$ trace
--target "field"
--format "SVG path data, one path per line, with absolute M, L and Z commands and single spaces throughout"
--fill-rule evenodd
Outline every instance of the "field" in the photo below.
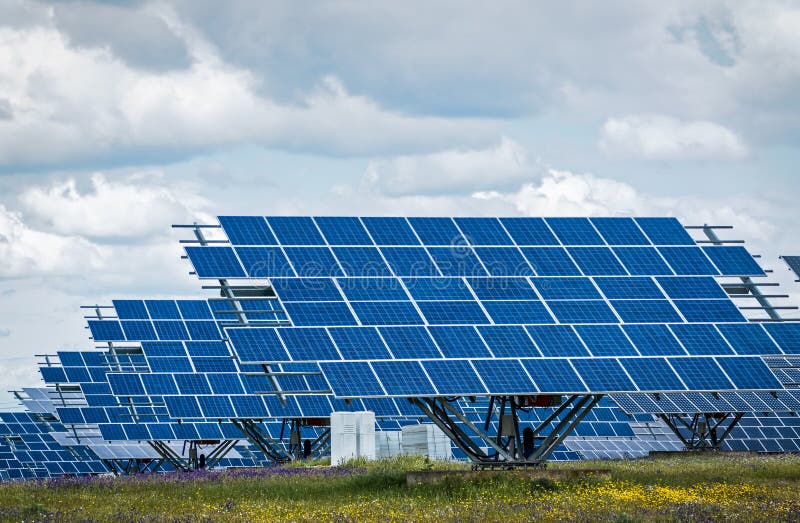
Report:
M 458 521 L 708 521 L 800 521 L 800 456 L 705 455 L 688 454 L 628 461 L 611 461 L 550 464 L 545 475 L 513 473 L 467 480 L 448 480 L 436 485 L 406 486 L 406 471 L 466 468 L 462 465 L 438 463 L 411 457 L 373 462 L 355 462 L 343 467 L 295 466 L 221 472 L 199 472 L 153 476 L 82 479 L 77 478 L 0 484 L 0 521 Z M 599 471 L 568 478 L 565 470 Z

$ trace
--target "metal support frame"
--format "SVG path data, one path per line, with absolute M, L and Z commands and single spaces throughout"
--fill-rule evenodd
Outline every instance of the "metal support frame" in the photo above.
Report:
M 193 449 L 197 449 L 198 445 L 198 441 L 188 441 L 190 447 L 189 458 L 185 458 L 177 453 L 172 448 L 160 440 L 146 441 L 162 458 L 177 470 L 184 471 L 189 471 L 199 468 L 199 462 Z M 232 450 L 239 440 L 222 440 L 206 457 L 205 468 L 213 468 Z
M 138 458 L 133 458 L 129 459 L 103 459 L 101 460 L 110 470 L 114 475 L 127 475 L 149 473 L 155 473 L 159 471 L 163 465 L 165 461 L 164 459 L 156 459 L 148 458 L 144 459 Z
M 542 465 L 553 452 L 602 398 L 602 394 L 571 395 L 549 416 L 534 429 L 534 436 L 547 432 L 547 436 L 539 436 L 539 443 L 526 455 L 519 429 L 519 405 L 516 398 L 511 396 L 496 396 L 490 398 L 485 421 L 483 428 L 478 427 L 445 398 L 409 398 L 410 402 L 415 405 L 452 440 L 455 445 L 466 454 L 476 467 L 498 467 L 509 468 Z M 493 416 L 497 416 L 497 432 L 491 435 L 490 431 Z M 511 418 L 510 430 L 504 432 L 504 418 Z M 491 450 L 487 453 L 475 440 L 485 444 Z M 551 425 L 558 420 L 555 427 Z
M 742 417 L 744 413 L 712 413 L 685 415 L 677 414 L 662 414 L 656 414 L 673 432 L 681 441 L 688 450 L 704 451 L 719 450 L 721 445 Z
M 254 421 L 247 419 L 232 419 L 231 421 L 253 444 L 257 446 L 262 453 L 271 461 L 275 463 L 285 463 L 291 461 L 293 457 L 292 453 L 285 448 L 281 441 L 273 438 Z

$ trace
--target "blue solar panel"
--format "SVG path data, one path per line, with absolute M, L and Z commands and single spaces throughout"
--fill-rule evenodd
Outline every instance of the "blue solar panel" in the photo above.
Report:
M 144 389 L 138 375 L 132 374 L 119 374 L 109 373 L 107 376 L 108 381 L 114 394 L 118 396 L 132 396 L 143 395 L 145 394 Z
M 446 276 L 486 276 L 486 273 L 478 259 L 470 248 L 462 246 L 457 246 L 453 247 L 432 247 L 427 249 L 441 273 Z
M 586 278 L 566 278 L 544 277 L 530 278 L 544 300 L 575 299 L 603 299 L 597 290 L 590 279 Z
M 379 329 L 380 333 L 389 349 L 396 359 L 440 358 L 442 357 L 431 338 L 428 334 L 424 327 L 386 327 Z
M 604 245 L 605 243 L 594 228 L 587 218 L 546 218 L 547 223 L 559 239 L 563 245 Z
M 376 247 L 334 247 L 333 250 L 336 257 L 339 261 L 346 275 L 351 277 L 356 276 L 392 276 L 390 269 Z
M 307 328 L 303 329 L 277 329 L 286 349 L 294 361 L 335 360 L 341 359 L 325 329 L 321 328 Z
M 670 323 L 679 323 L 683 320 L 667 300 L 612 300 L 612 305 L 624 323 L 653 323 L 657 322 Z
M 187 254 L 192 263 L 196 273 L 199 278 L 242 278 L 246 276 L 232 248 L 228 247 L 186 247 Z
M 696 247 L 663 247 L 658 250 L 673 269 L 677 275 L 715 275 L 719 274 L 700 248 Z
M 539 325 L 537 326 L 527 326 L 526 329 L 542 353 L 546 357 L 551 357 L 590 356 L 585 347 L 571 326 L 565 325 Z
M 121 327 L 120 322 L 108 320 L 89 320 L 88 325 L 91 332 L 92 336 L 95 341 L 124 341 L 125 337 Z
M 342 355 L 343 359 L 375 359 L 390 358 L 390 355 L 386 347 L 376 329 L 372 328 L 341 327 L 329 329 L 330 335 Z
M 538 357 L 541 355 L 531 340 L 522 326 L 514 325 L 507 326 L 484 326 L 478 327 L 478 330 L 491 351 L 496 358 L 519 357 L 529 358 L 532 357 Z
M 542 302 L 533 300 L 515 300 L 513 301 L 482 301 L 483 306 L 492 319 L 497 324 L 540 324 L 555 323 Z
M 393 300 L 407 301 L 408 297 L 399 281 L 395 278 L 339 278 L 338 283 L 348 300 L 353 301 L 395 301 Z
M 466 242 L 457 228 L 451 218 L 408 218 L 409 222 L 419 237 L 425 245 L 452 245 L 465 244 Z
M 489 357 L 492 357 L 486 346 L 474 327 L 469 326 L 451 326 L 443 327 L 431 326 L 429 331 L 445 358 Z
M 533 275 L 534 273 L 518 249 L 514 247 L 476 247 L 475 252 L 481 260 L 487 271 L 493 276 L 526 276 Z
M 641 390 L 645 391 L 680 391 L 686 389 L 678 377 L 666 361 L 660 358 L 648 358 L 644 359 L 634 358 L 627 358 L 621 361 L 628 374 Z
M 746 320 L 734 303 L 729 300 L 674 300 L 674 303 L 687 322 L 745 322 Z
M 122 320 L 143 320 L 150 319 L 147 310 L 143 301 L 139 300 L 112 300 L 112 303 L 117 313 L 118 318 Z
M 630 218 L 591 218 L 591 222 L 600 233 L 609 245 L 649 245 L 650 243 L 633 220 Z
M 580 301 L 552 301 L 548 302 L 548 306 L 560 323 L 571 323 L 575 324 L 584 323 L 618 323 L 617 318 L 605 302 L 599 300 L 589 301 L 588 300 Z
M 710 391 L 729 390 L 734 388 L 732 383 L 727 379 L 722 371 L 713 358 L 707 357 L 697 357 L 695 358 L 670 358 L 670 363 L 687 386 L 689 390 L 701 391 L 706 390 Z
M 479 324 L 489 323 L 489 321 L 478 303 L 474 301 L 418 301 L 417 305 L 429 324 L 436 325 Z
M 279 338 L 275 329 L 236 328 L 238 329 L 228 329 L 227 334 L 240 360 L 244 362 L 259 362 L 282 361 L 289 361 L 290 359 Z
M 479 395 L 488 392 L 467 360 L 432 360 L 430 361 L 425 361 L 423 365 L 430 379 L 436 388 L 439 394 L 456 396 L 461 395 Z
M 152 319 L 175 320 L 182 319 L 175 301 L 174 300 L 146 300 L 145 303 Z
M 658 283 L 664 290 L 670 298 L 677 299 L 706 298 L 715 299 L 728 299 L 727 294 L 713 277 L 663 277 L 657 279 Z
M 559 245 L 560 244 L 542 218 L 500 218 L 500 221 L 518 246 L 525 246 Z
M 792 322 L 790 323 L 772 323 L 764 325 L 765 328 L 770 335 L 779 345 L 785 354 L 800 354 L 800 323 Z
M 618 391 L 632 391 L 636 390 L 635 386 L 625 372 L 620 363 L 616 359 L 608 358 L 596 358 L 594 359 L 579 359 L 571 360 L 574 366 L 590 390 L 595 391 L 609 392 Z
M 210 373 L 206 375 L 208 381 L 212 391 L 215 394 L 244 394 L 245 392 L 238 375 L 233 372 L 237 371 L 235 369 L 229 373 Z M 202 372 L 202 370 L 198 368 L 198 372 Z M 216 358 L 207 358 L 211 360 Z M 232 360 L 228 360 L 229 364 Z
M 742 389 L 763 389 L 767 388 L 782 389 L 784 388 L 760 357 L 744 357 L 730 358 L 720 357 L 716 360 L 737 388 Z
M 598 277 L 593 280 L 606 297 L 611 300 L 620 299 L 663 299 L 664 296 L 654 281 L 650 278 L 612 277 Z
M 205 417 L 210 418 L 227 418 L 234 417 L 235 413 L 229 399 L 224 396 L 198 396 L 198 402 Z
M 257 216 L 220 216 L 218 219 L 232 245 L 274 245 L 277 243 L 275 238 L 263 217 Z
M 181 397 L 183 396 L 165 396 L 164 401 L 170 417 L 178 419 L 183 418 L 201 418 L 202 414 L 196 400 L 193 396 Z
M 474 298 L 469 288 L 461 278 L 404 278 L 403 281 L 406 287 L 413 298 L 418 301 L 423 300 L 449 300 L 447 301 L 472 300 Z
M 677 219 L 673 218 L 655 218 L 636 218 L 635 220 L 649 238 L 654 245 L 693 245 L 694 241 Z
M 206 301 L 202 300 L 178 300 L 176 303 L 184 319 L 196 319 L 200 320 L 207 319 L 213 319 L 213 316 Z
M 482 379 L 490 393 L 498 395 L 536 393 L 537 389 L 518 360 L 474 360 L 473 365 Z
M 641 354 L 645 356 L 676 355 L 685 355 L 686 351 L 681 346 L 670 330 L 664 325 L 641 324 L 639 325 L 624 325 L 623 329 Z
M 781 354 L 780 350 L 759 324 L 752 324 L 745 323 L 741 324 L 722 324 L 716 326 L 736 352 L 741 355 L 770 354 Z
M 570 364 L 568 360 L 558 359 L 525 359 L 521 360 L 523 365 L 540 391 L 544 393 L 551 392 L 558 393 L 587 391 L 587 389 L 576 372 Z
M 320 363 L 320 367 L 336 396 L 341 397 L 366 396 L 382 396 L 386 394 L 367 362 L 331 362 L 329 363 Z
M 314 220 L 326 239 L 329 245 L 372 245 L 373 243 L 369 235 L 357 217 L 315 217 Z
M 388 395 L 411 396 L 418 396 L 435 395 L 435 391 L 433 386 L 425 374 L 420 363 L 409 361 L 395 361 L 391 362 L 374 362 L 371 364 L 374 371 L 382 384 Z
M 164 357 L 162 358 L 153 358 L 149 359 L 149 366 L 152 372 L 192 372 L 193 370 L 188 358 L 184 357 L 181 358 L 177 357 Z
M 160 340 L 189 340 L 189 335 L 183 323 L 179 321 L 154 321 L 153 325 Z
M 522 247 L 521 251 L 535 271 L 539 276 L 580 276 L 581 272 L 563 248 L 559 247 Z
M 173 375 L 181 394 L 188 394 L 192 395 L 201 394 L 211 394 L 211 389 L 204 375 L 200 374 L 179 373 Z
M 708 355 L 733 354 L 733 352 L 713 325 L 701 324 L 684 324 L 680 325 L 671 325 L 670 328 L 686 349 L 690 355 Z
M 289 277 L 294 276 L 294 272 L 281 248 L 277 247 L 238 247 L 236 251 L 249 277 L 254 278 Z
M 526 278 L 469 278 L 467 281 L 477 297 L 481 300 L 538 300 L 538 296 Z
M 302 277 L 339 276 L 345 276 L 341 268 L 328 247 L 287 247 L 285 250 L 286 254 L 298 275 Z
M 606 275 L 610 276 L 627 274 L 625 269 L 619 262 L 614 255 L 611 249 L 603 247 L 579 247 L 568 249 L 569 253 L 585 275 Z
M 419 245 L 420 242 L 404 217 L 366 217 L 361 219 L 377 245 Z
M 722 274 L 729 275 L 756 275 L 763 276 L 764 272 L 752 256 L 744 247 L 738 246 L 710 246 L 702 248 L 705 253 L 717 267 Z
M 644 247 L 615 247 L 613 250 L 628 272 L 632 275 L 672 275 L 673 271 L 669 268 L 656 249 Z
M 272 287 L 282 301 L 342 301 L 342 296 L 331 278 L 303 278 L 301 279 L 275 279 L 271 280 Z
M 454 220 L 463 234 L 472 245 L 512 245 L 513 242 L 497 218 L 455 218 Z
M 66 383 L 67 379 L 66 374 L 64 369 L 60 367 L 40 367 L 39 369 L 45 383 L 53 384 L 60 383 Z
M 356 325 L 357 323 L 350 310 L 344 302 L 309 302 L 301 303 L 284 303 L 284 307 L 294 326 Z M 362 301 L 357 305 L 365 305 Z
M 286 245 L 325 245 L 325 242 L 314 223 L 310 217 L 284 217 L 267 217 L 267 220 L 272 230 L 281 244 Z
M 638 354 L 622 330 L 620 326 L 616 325 L 578 325 L 574 328 L 585 344 L 594 356 L 637 356 Z
M 172 375 L 168 374 L 160 374 L 146 373 L 141 375 L 141 380 L 147 393 L 151 395 L 178 395 L 178 390 Z
M 158 339 L 152 325 L 149 321 L 129 320 L 120 322 L 127 339 L 136 341 L 143 340 L 154 340 Z
M 351 304 L 362 325 L 420 325 L 424 323 L 411 302 L 393 301 L 387 301 L 377 302 L 354 302 Z M 317 323 L 317 325 L 331 324 L 329 321 L 321 323 Z
M 408 276 L 412 277 L 427 276 L 436 276 L 441 275 L 425 249 L 421 247 L 382 247 L 381 251 L 387 263 L 396 276 Z

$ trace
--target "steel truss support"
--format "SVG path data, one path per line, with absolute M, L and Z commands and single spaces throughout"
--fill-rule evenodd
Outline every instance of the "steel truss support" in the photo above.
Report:
M 678 414 L 657 414 L 681 441 L 688 450 L 718 450 L 731 431 L 738 424 L 744 413 L 713 413 L 707 414 L 682 415 Z
M 148 441 L 148 444 L 167 462 L 176 470 L 183 471 L 188 471 L 200 468 L 200 463 L 198 459 L 196 450 L 199 442 L 189 441 L 190 447 L 189 458 L 185 458 L 176 452 L 169 446 L 161 441 Z M 212 468 L 231 451 L 239 440 L 222 440 L 217 446 L 213 448 L 206 458 L 205 463 L 205 468 Z
M 287 451 L 280 441 L 273 438 L 253 420 L 241 419 L 231 419 L 232 423 L 243 432 L 253 444 L 257 446 L 268 459 L 275 463 L 286 463 L 293 459 L 292 453 Z
M 539 443 L 526 448 L 519 430 L 519 405 L 515 397 L 507 396 L 491 397 L 483 429 L 471 421 L 445 398 L 410 398 L 409 400 L 419 408 L 450 438 L 457 447 L 465 453 L 477 467 L 523 467 L 543 464 L 553 452 L 601 399 L 602 394 L 571 395 L 547 418 L 533 429 L 533 436 L 537 438 Z M 498 416 L 497 430 L 493 435 L 490 431 L 494 414 Z M 480 441 L 491 449 L 488 453 L 475 441 Z
M 105 459 L 101 460 L 109 469 L 115 475 L 128 475 L 144 473 L 154 473 L 159 471 L 164 462 L 164 459 L 135 459 Z

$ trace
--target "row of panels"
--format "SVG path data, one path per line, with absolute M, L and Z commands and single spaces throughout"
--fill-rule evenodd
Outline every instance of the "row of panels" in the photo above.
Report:
M 645 356 L 666 355 L 764 355 L 797 354 L 800 350 L 800 323 L 781 323 L 767 324 L 743 323 L 739 324 L 722 324 L 562 325 L 525 325 L 398 327 L 304 327 L 282 328 L 254 327 L 228 328 L 227 333 L 240 363 L 308 362 L 350 360 L 431 359 L 472 358 Z
M 383 217 L 219 216 L 219 222 L 232 245 L 455 245 L 521 245 L 693 245 L 694 241 L 675 218 L 515 218 Z
M 465 247 L 246 247 L 198 246 L 185 249 L 199 279 L 215 278 L 342 277 L 442 277 L 451 276 L 476 277 L 551 276 L 623 276 L 634 275 L 657 276 L 690 275 L 764 276 L 763 271 L 743 246 L 676 247 Z

